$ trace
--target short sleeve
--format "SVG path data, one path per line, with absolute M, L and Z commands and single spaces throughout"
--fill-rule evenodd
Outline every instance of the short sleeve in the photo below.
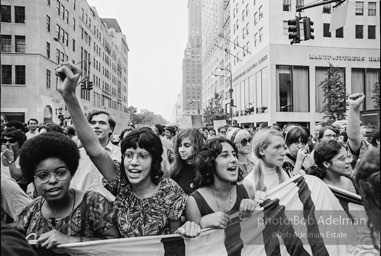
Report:
M 171 206 L 170 206 L 168 219 L 172 221 L 176 221 L 180 219 L 183 212 L 185 208 L 187 197 L 187 196 L 180 186 L 177 183 L 170 179 L 170 186 L 168 192 L 169 192 L 168 196 L 169 196 L 172 202 Z
M 110 228 L 115 224 L 116 215 L 113 206 L 112 202 L 110 202 L 101 194 L 97 192 L 93 191 L 87 191 L 86 194 L 86 212 L 88 219 L 90 225 L 95 234 L 100 235 L 106 231 Z
M 29 227 L 32 216 L 34 212 L 38 211 L 37 206 L 36 200 L 34 200 L 34 201 L 25 207 L 20 213 L 17 217 L 15 221 L 16 221 L 16 226 L 17 230 L 18 230 L 24 234 L 26 234 Z
M 118 165 L 117 175 L 116 176 L 114 180 L 110 182 L 108 182 L 105 180 L 103 180 L 103 184 L 105 188 L 109 191 L 115 196 L 117 196 L 122 189 L 127 186 L 127 181 L 125 175 L 122 175 L 120 167 L 120 165 Z

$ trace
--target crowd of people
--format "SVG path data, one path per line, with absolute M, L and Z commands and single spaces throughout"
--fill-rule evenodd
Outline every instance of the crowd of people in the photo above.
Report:
M 197 237 L 204 228 L 226 228 L 231 220 L 230 216 L 238 211 L 240 219 L 249 217 L 258 209 L 266 198 L 266 192 L 297 175 L 315 175 L 327 184 L 360 195 L 369 218 L 369 224 L 375 248 L 380 249 L 380 220 L 377 214 L 380 210 L 380 180 L 379 149 L 380 139 L 378 130 L 367 140 L 361 132 L 360 107 L 366 96 L 356 93 L 349 96 L 348 125 L 341 131 L 336 127 L 322 123 L 312 135 L 308 128 L 295 124 L 289 124 L 281 128 L 277 123 L 270 126 L 262 125 L 258 127 L 221 126 L 216 130 L 210 127 L 183 129 L 173 126 L 156 125 L 138 128 L 131 124 L 123 130 L 117 140 L 112 139 L 116 123 L 107 111 L 95 111 L 86 117 L 81 108 L 75 92 L 81 72 L 76 66 L 66 63 L 57 68 L 58 89 L 66 105 L 74 127 L 62 127 L 52 122 L 39 125 L 38 120 L 32 118 L 25 124 L 15 121 L 7 121 L 5 116 L 1 115 L 1 196 L 2 232 L 10 239 L 27 239 L 36 240 L 36 248 L 53 249 L 59 244 L 122 237 L 136 237 L 177 233 L 186 237 Z M 10 243 L 4 245 L 4 251 L 19 250 Z M 24 235 L 20 237 L 13 232 L 14 227 Z M 27 243 L 20 242 L 22 249 L 27 251 Z

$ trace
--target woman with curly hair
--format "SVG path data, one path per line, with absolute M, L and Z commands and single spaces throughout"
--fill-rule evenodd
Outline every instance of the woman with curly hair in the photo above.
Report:
M 115 212 L 111 203 L 99 193 L 92 191 L 87 192 L 75 190 L 70 188 L 70 182 L 78 166 L 79 158 L 79 153 L 77 145 L 71 140 L 62 134 L 56 133 L 43 133 L 27 141 L 22 148 L 20 156 L 20 165 L 24 176 L 29 182 L 33 182 L 40 196 L 33 200 L 19 215 L 17 219 L 17 228 L 23 232 L 26 236 L 33 236 L 37 241 L 37 247 L 50 249 L 64 243 L 80 242 L 84 240 L 92 240 L 104 238 L 118 238 L 119 234 L 115 226 Z
M 187 222 L 181 227 L 181 216 L 185 206 L 187 196 L 173 180 L 163 177 L 161 166 L 163 147 L 160 138 L 149 128 L 143 128 L 130 132 L 121 144 L 122 164 L 115 163 L 101 144 L 87 121 L 78 101 L 75 91 L 81 72 L 79 68 L 70 63 L 63 63 L 56 71 L 58 78 L 58 89 L 65 102 L 84 149 L 107 182 L 106 188 L 116 196 L 114 207 L 117 213 L 116 222 L 119 231 L 123 237 L 136 237 L 152 235 L 162 235 L 176 232 L 191 237 L 199 235 L 201 230 L 195 223 Z
M 193 128 L 194 129 L 188 129 L 182 130 L 176 135 L 175 140 L 175 160 L 171 167 L 170 173 L 173 180 L 177 182 L 186 194 L 190 194 L 195 190 L 194 181 L 196 170 L 195 165 L 194 165 L 196 157 L 200 152 L 203 145 L 203 136 L 198 130 Z
M 231 141 L 224 137 L 217 137 L 207 141 L 201 152 L 197 157 L 196 163 L 197 171 L 195 182 L 198 189 L 192 193 L 187 202 L 186 211 L 186 219 L 199 223 L 202 228 L 226 228 L 232 214 L 238 211 L 241 218 L 249 217 L 253 212 L 257 204 L 253 199 L 254 193 L 253 189 L 249 183 L 237 184 L 242 178 L 242 172 L 239 167 L 237 156 L 237 148 Z
M 308 174 L 317 176 L 318 177 L 328 184 L 351 192 L 356 193 L 356 190 L 350 175 L 350 165 L 351 159 L 348 158 L 347 152 L 343 145 L 339 142 L 335 140 L 323 140 L 318 143 L 315 148 L 314 153 L 314 157 L 315 165 L 311 166 L 307 171 Z
M 380 194 L 381 190 L 380 175 L 380 148 L 375 148 L 377 149 L 372 149 L 365 153 L 360 161 L 357 166 L 355 174 L 355 183 L 362 198 L 363 204 L 369 218 L 368 223 L 371 233 L 372 241 L 376 249 L 380 250 L 380 238 L 381 224 L 380 213 L 381 209 Z

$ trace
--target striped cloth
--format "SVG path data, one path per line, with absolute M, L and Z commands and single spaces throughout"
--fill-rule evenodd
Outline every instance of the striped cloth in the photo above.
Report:
M 232 215 L 230 223 L 226 229 L 211 229 L 203 230 L 200 236 L 191 239 L 183 238 L 177 235 L 154 236 L 137 238 L 126 238 L 95 241 L 79 243 L 65 244 L 58 246 L 57 252 L 62 252 L 77 256 L 84 255 L 103 255 L 107 256 L 126 255 L 178 255 L 194 256 L 209 255 L 216 256 L 229 255 L 233 256 L 248 255 L 266 255 L 270 256 L 287 255 L 295 255 L 299 256 L 312 255 L 378 255 L 378 252 L 373 249 L 366 224 L 367 218 L 358 196 L 344 193 L 350 202 L 352 212 L 348 215 L 328 186 L 316 177 L 307 175 L 303 177 L 298 175 L 267 192 L 268 198 L 252 217 L 242 220 L 236 215 Z

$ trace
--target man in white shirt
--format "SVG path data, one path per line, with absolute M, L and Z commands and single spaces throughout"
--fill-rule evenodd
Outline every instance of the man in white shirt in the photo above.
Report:
M 109 201 L 114 201 L 115 197 L 104 187 L 104 183 L 102 174 L 98 170 L 93 163 L 83 148 L 80 148 L 80 159 L 79 166 L 71 182 L 71 187 L 84 191 L 92 190 L 100 193 L 106 197 Z M 110 137 L 115 127 L 115 122 L 107 111 L 96 111 L 88 115 L 88 120 L 94 132 L 97 136 L 100 142 L 106 149 L 109 154 L 113 160 L 119 163 L 121 162 L 121 152 L 120 147 L 115 145 L 111 143 Z
M 30 118 L 28 122 L 27 123 L 29 131 L 25 134 L 27 138 L 27 140 L 32 138 L 39 134 L 37 127 L 38 129 L 38 123 L 37 119 L 33 118 Z

